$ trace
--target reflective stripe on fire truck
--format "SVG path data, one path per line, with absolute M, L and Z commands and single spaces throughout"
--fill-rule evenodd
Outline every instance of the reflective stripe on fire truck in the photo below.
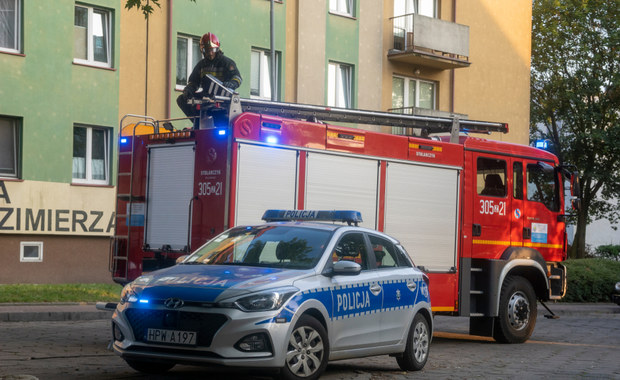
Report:
M 526 247 L 551 248 L 561 249 L 564 246 L 561 244 L 540 243 L 522 242 L 524 243 L 516 242 L 505 241 L 489 240 L 481 240 L 475 239 L 471 241 L 473 244 L 482 245 L 501 245 L 505 246 Z

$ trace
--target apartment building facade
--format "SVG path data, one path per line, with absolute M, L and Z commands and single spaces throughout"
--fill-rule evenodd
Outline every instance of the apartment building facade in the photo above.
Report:
M 162 0 L 147 19 L 138 10 L 125 10 L 125 0 L 100 0 L 86 1 L 4 0 L 0 2 L 0 22 L 7 25 L 0 36 L 0 259 L 5 263 L 0 270 L 0 283 L 110 282 L 108 270 L 109 244 L 113 232 L 116 138 L 123 115 L 148 115 L 158 119 L 183 117 L 175 102 L 200 55 L 198 41 L 205 32 L 216 33 L 226 55 L 235 60 L 243 77 L 240 96 L 292 102 L 405 113 L 448 115 L 510 123 L 510 134 L 490 137 L 527 145 L 529 122 L 529 77 L 531 18 L 531 2 L 524 0 L 504 2 L 489 0 L 285 0 L 272 2 L 268 0 Z M 272 9 L 276 71 L 274 87 L 271 82 L 271 14 Z M 191 125 L 187 120 L 174 120 L 173 125 L 180 129 Z

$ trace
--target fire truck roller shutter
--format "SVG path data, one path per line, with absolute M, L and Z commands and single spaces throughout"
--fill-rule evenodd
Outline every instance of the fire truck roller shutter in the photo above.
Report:
M 389 163 L 387 169 L 385 219 L 385 231 L 399 240 L 412 256 L 414 263 L 418 266 L 423 266 L 426 270 L 436 272 L 446 272 L 456 267 L 457 245 L 457 226 L 459 203 L 459 169 L 440 167 L 431 167 L 411 164 L 397 163 Z
M 307 160 L 306 198 L 305 203 L 306 209 L 346 210 L 347 209 L 361 211 L 363 221 L 360 226 L 376 229 L 378 179 L 379 164 L 377 160 L 331 154 L 309 152 Z
M 149 154 L 147 192 L 147 208 L 145 228 L 145 242 L 152 249 L 156 250 L 166 246 L 173 250 L 182 250 L 187 244 L 189 209 L 189 203 L 193 196 L 194 178 L 194 144 L 166 144 L 150 147 Z
M 261 218 L 266 209 L 295 209 L 297 152 L 293 150 L 246 144 L 239 144 L 238 156 L 236 215 L 236 225 L 262 223 Z

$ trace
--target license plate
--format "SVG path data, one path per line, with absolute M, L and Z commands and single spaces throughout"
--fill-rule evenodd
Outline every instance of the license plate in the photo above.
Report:
M 197 332 L 187 331 L 169 330 L 159 329 L 148 329 L 147 334 L 147 340 L 151 342 L 185 345 L 196 345 Z

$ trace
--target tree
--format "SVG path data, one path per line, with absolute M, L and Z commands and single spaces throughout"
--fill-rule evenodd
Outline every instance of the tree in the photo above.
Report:
M 141 11 L 144 15 L 147 19 L 152 13 L 154 9 L 151 3 L 155 5 L 159 8 L 161 8 L 160 1 L 162 0 L 126 0 L 125 7 L 126 9 L 130 10 L 135 7 L 136 9 Z M 194 2 L 196 0 L 190 0 Z
M 580 258 L 585 256 L 586 225 L 594 219 L 606 218 L 613 224 L 619 220 L 618 205 L 613 201 L 620 197 L 620 1 L 602 0 L 533 0 L 531 87 L 531 134 L 533 138 L 540 137 L 549 139 L 562 164 L 569 163 L 576 166 L 580 174 L 582 193 L 581 207 L 576 216 L 577 227 L 570 257 Z

